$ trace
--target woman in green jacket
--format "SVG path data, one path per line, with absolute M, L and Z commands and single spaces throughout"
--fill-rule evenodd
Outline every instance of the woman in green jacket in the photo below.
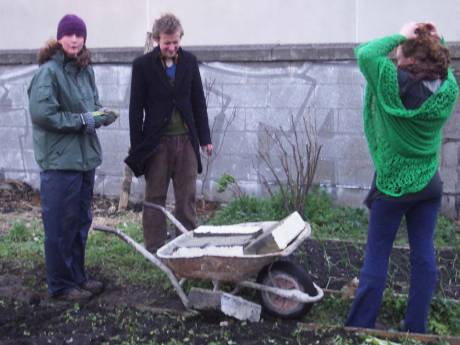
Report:
M 403 217 L 406 218 L 410 252 L 411 275 L 407 311 L 401 327 L 406 331 L 422 333 L 426 332 L 428 314 L 432 296 L 436 285 L 436 261 L 433 241 L 436 222 L 442 195 L 442 183 L 438 173 L 443 126 L 451 115 L 458 95 L 458 87 L 454 76 L 449 67 L 450 59 L 449 51 L 440 40 L 433 24 L 407 23 L 399 34 L 375 40 L 357 47 L 356 52 L 359 67 L 367 82 L 364 106 L 364 129 L 376 173 L 366 203 L 370 210 L 370 217 L 365 258 L 355 299 L 346 323 L 349 326 L 374 328 L 386 282 L 389 257 L 395 236 Z M 387 56 L 396 47 L 396 66 Z
M 57 31 L 57 41 L 51 39 L 39 53 L 38 59 L 40 67 L 34 76 L 28 89 L 29 99 L 29 110 L 33 127 L 33 138 L 35 158 L 40 168 L 40 191 L 43 221 L 45 232 L 45 255 L 48 291 L 52 297 L 72 301 L 89 298 L 94 294 L 102 291 L 103 283 L 87 278 L 84 263 L 86 240 L 92 220 L 91 205 L 95 175 L 95 168 L 101 164 L 102 158 L 101 148 L 95 129 L 103 125 L 108 125 L 117 119 L 114 112 L 101 110 L 93 70 L 90 64 L 90 52 L 85 48 L 86 36 L 86 26 L 82 19 L 74 15 L 66 15 L 60 20 Z

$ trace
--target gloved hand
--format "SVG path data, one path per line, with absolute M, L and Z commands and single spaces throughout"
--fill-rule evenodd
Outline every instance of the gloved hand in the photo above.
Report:
M 103 108 L 98 111 L 94 112 L 93 112 L 96 124 L 96 128 L 100 127 L 102 125 L 107 126 L 111 124 L 117 120 L 118 116 L 118 114 L 114 111 L 109 109 Z

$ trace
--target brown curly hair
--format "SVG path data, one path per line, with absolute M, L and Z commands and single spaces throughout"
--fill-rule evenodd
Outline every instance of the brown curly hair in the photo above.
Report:
M 64 52 L 62 46 L 59 42 L 54 39 L 51 39 L 46 42 L 44 47 L 39 50 L 37 56 L 38 64 L 41 65 L 50 60 L 55 53 L 59 51 Z M 84 46 L 77 56 L 75 61 L 80 68 L 84 68 L 90 64 L 91 64 L 91 55 L 89 50 Z
M 406 40 L 400 47 L 405 58 L 414 58 L 414 63 L 400 68 L 406 70 L 413 75 L 416 80 L 427 80 L 444 79 L 447 77 L 447 73 L 451 58 L 450 52 L 437 35 L 432 24 L 426 23 L 427 24 L 422 24 L 415 30 L 416 38 Z

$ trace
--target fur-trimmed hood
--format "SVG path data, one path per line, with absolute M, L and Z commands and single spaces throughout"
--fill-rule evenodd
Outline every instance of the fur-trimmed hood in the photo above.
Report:
M 52 59 L 55 54 L 60 51 L 63 52 L 62 46 L 59 42 L 54 39 L 50 39 L 52 40 L 47 41 L 44 47 L 39 50 L 37 59 L 39 65 L 41 65 Z M 88 50 L 85 45 L 77 56 L 75 60 L 77 65 L 81 68 L 87 67 L 91 62 L 91 55 L 89 50 Z

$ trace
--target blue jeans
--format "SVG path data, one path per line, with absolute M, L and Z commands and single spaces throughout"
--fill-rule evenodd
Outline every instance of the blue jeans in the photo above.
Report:
M 85 248 L 89 229 L 92 221 L 91 204 L 94 184 L 95 170 L 87 171 L 47 170 L 40 173 L 41 183 L 40 191 L 42 211 L 42 217 L 45 233 L 45 256 L 48 290 L 49 294 L 53 296 L 71 288 L 77 287 L 87 280 L 84 267 L 85 255 Z
M 407 331 L 421 333 L 426 333 L 428 314 L 432 296 L 436 286 L 436 262 L 434 244 L 434 235 L 441 198 L 436 198 L 422 201 L 404 201 L 377 199 L 372 203 L 364 263 L 360 275 L 359 284 L 353 304 L 346 322 L 346 326 L 373 328 L 379 311 L 386 282 L 389 258 L 395 237 L 403 216 L 406 218 L 410 251 L 411 277 L 408 301 L 404 323 Z

